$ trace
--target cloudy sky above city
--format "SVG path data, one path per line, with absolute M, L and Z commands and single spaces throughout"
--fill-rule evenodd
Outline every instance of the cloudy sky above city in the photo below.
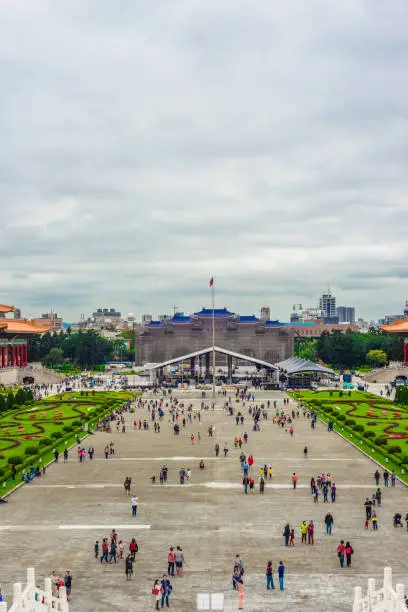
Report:
M 0 302 L 17 304 L 28 317 L 54 309 L 70 322 L 100 307 L 113 307 L 125 313 L 167 313 L 174 304 L 188 313 L 210 303 L 209 278 L 215 278 L 216 304 L 244 314 L 257 313 L 262 305 L 270 305 L 272 317 L 287 320 L 294 302 L 315 307 L 319 293 L 331 284 L 340 305 L 356 305 L 358 315 L 369 319 L 401 311 L 407 294 L 408 174 L 408 5 L 405 0 L 282 1 L 200 0 L 158 1 L 113 0 L 4 0 L 0 5 L 0 129 L 2 144 L 0 151 Z

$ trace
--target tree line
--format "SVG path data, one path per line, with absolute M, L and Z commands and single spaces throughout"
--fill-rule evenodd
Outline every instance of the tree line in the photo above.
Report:
M 20 388 L 15 392 L 10 390 L 7 394 L 0 392 L 0 412 L 2 412 L 15 408 L 33 400 L 33 394 L 30 388 Z
M 115 354 L 115 342 L 104 338 L 100 336 L 93 330 L 88 330 L 75 333 L 52 333 L 48 332 L 41 336 L 33 336 L 28 339 L 28 355 L 29 361 L 35 362 L 39 361 L 49 366 L 58 365 L 62 364 L 64 361 L 68 361 L 74 365 L 83 369 L 91 369 L 108 361 L 112 360 Z
M 403 351 L 403 338 L 372 328 L 369 332 L 364 333 L 347 330 L 344 334 L 339 330 L 335 330 L 330 333 L 325 331 L 317 340 L 297 338 L 295 344 L 295 355 L 313 361 L 320 360 L 334 368 L 345 369 L 354 369 L 366 365 L 383 365 L 389 361 L 402 361 Z

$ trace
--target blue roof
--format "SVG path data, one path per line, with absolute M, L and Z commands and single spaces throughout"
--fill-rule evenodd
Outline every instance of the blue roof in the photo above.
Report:
M 265 322 L 265 326 L 268 327 L 273 327 L 285 325 L 278 320 L 269 320 Z
M 158 327 L 162 325 L 163 323 L 162 321 L 158 321 L 150 320 L 148 324 L 149 327 Z
M 229 311 L 225 308 L 221 309 L 214 309 L 214 317 L 229 317 L 234 315 L 234 313 Z M 213 315 L 213 310 L 211 309 L 206 308 L 202 308 L 202 310 L 194 314 L 200 317 L 212 317 Z
M 286 323 L 286 325 L 291 326 L 296 326 L 309 327 L 316 326 L 316 323 L 314 322 L 288 322 L 290 323 Z
M 175 323 L 186 323 L 191 322 L 191 316 L 183 315 L 176 313 L 170 320 L 170 322 Z
M 240 322 L 256 322 L 260 320 L 254 315 L 244 316 L 243 316 L 239 315 L 238 320 Z

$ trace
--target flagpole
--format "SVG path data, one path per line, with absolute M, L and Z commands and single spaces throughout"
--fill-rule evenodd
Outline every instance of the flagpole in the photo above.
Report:
M 214 290 L 214 282 L 212 282 L 212 365 L 213 387 L 212 392 L 213 398 L 213 402 L 215 402 L 215 323 Z

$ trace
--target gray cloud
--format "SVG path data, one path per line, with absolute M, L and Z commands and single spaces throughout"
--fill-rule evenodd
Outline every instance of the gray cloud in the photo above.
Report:
M 0 302 L 15 302 L 31 315 L 53 307 L 71 321 L 99 306 L 113 306 L 125 312 L 166 312 L 174 302 L 187 312 L 209 303 L 208 278 L 215 276 L 217 302 L 241 313 L 256 313 L 262 304 L 270 304 L 273 318 L 287 319 L 293 302 L 314 305 L 321 290 L 331 282 L 341 304 L 355 304 L 359 313 L 369 318 L 400 310 L 407 293 L 408 159 L 408 63 L 407 4 L 401 0 L 387 4 L 377 1 L 347 0 L 339 5 L 316 0 L 288 3 L 257 2 L 256 7 L 245 0 L 165 3 L 43 0 L 31 5 L 19 1 L 0 5 L 0 127 L 2 138 L 0 153 Z

